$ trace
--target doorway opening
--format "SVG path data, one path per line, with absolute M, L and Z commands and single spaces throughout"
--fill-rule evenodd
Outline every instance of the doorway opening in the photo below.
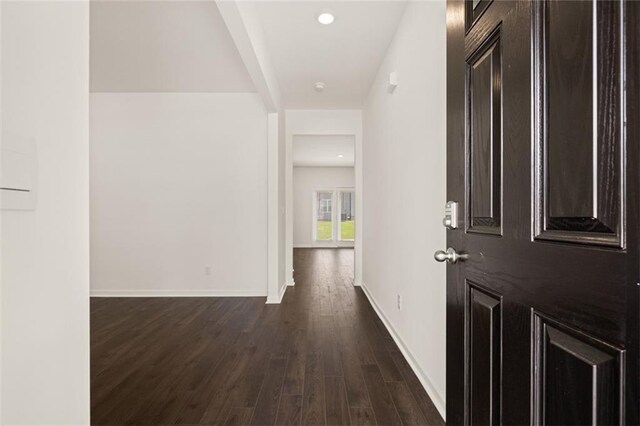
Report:
M 353 257 L 356 238 L 356 216 L 355 151 L 355 135 L 294 135 L 292 143 L 293 171 L 292 175 L 293 197 L 293 250 L 316 249 L 343 249 L 341 256 Z M 353 280 L 355 272 L 352 267 L 350 280 Z

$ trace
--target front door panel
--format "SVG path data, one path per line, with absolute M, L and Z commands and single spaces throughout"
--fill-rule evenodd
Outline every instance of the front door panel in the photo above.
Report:
M 471 424 L 500 424 L 501 386 L 501 355 L 502 351 L 501 332 L 502 328 L 500 298 L 485 291 L 469 282 L 468 287 L 468 337 L 467 346 L 469 375 L 468 396 L 469 416 Z
M 534 364 L 535 368 L 534 383 L 534 423 L 554 425 L 574 424 L 579 425 L 619 425 L 624 414 L 621 396 L 621 386 L 624 382 L 624 352 L 602 342 L 556 324 L 535 314 L 534 319 Z
M 639 2 L 630 1 L 472 1 L 449 0 L 447 16 L 448 98 L 447 109 L 448 199 L 460 202 L 462 223 L 447 232 L 449 246 L 470 256 L 467 260 L 447 265 L 447 423 L 453 424 L 570 424 L 575 425 L 638 424 L 640 407 L 639 342 L 640 267 L 639 238 L 640 101 Z
M 468 146 L 469 160 L 467 177 L 468 197 L 468 231 L 501 235 L 502 186 L 502 141 L 501 137 L 502 123 L 501 71 L 502 67 L 500 32 L 498 27 L 467 60 L 467 104 L 469 125 Z
M 621 37 L 622 14 L 621 4 L 615 1 L 552 1 L 535 3 L 533 12 L 534 52 L 533 74 L 534 94 L 536 194 L 536 238 L 551 240 L 622 247 L 624 192 L 622 186 L 624 173 L 623 152 L 624 152 L 622 94 L 623 83 Z

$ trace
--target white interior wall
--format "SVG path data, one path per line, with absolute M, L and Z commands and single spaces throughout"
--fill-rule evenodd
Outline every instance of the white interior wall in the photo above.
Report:
M 5 2 L 0 3 L 2 14 L 1 31 L 2 141 L 4 145 L 20 139 L 33 141 L 37 153 L 36 174 L 38 192 L 35 210 L 2 210 L 1 320 L 2 363 L 0 376 L 2 415 L 0 423 L 8 425 L 29 424 L 89 424 L 89 176 L 88 165 L 89 63 L 89 2 Z
M 284 190 L 285 186 L 284 177 L 285 138 L 284 113 L 268 113 L 268 172 L 269 176 L 268 193 L 268 271 L 267 304 L 276 304 L 281 302 L 286 290 L 284 259 L 285 247 L 285 207 Z
M 278 268 L 273 268 L 273 265 L 277 264 L 277 258 L 279 254 L 278 228 L 279 220 L 279 214 L 273 214 L 274 211 L 278 212 L 278 193 L 279 181 L 278 183 L 279 172 L 277 167 L 278 163 L 278 113 L 270 113 L 267 115 L 268 123 L 268 134 L 267 138 L 268 150 L 268 178 L 267 217 L 268 221 L 267 232 L 267 271 L 268 275 L 267 284 L 267 303 L 279 303 L 281 299 L 279 289 L 280 289 L 279 272 Z
M 267 114 L 258 93 L 92 93 L 91 101 L 91 290 L 94 295 L 144 295 L 267 296 Z
M 336 246 L 336 242 L 328 243 L 313 241 L 312 233 L 313 225 L 313 201 L 314 191 L 321 189 L 355 188 L 355 172 L 354 167 L 293 167 L 293 247 L 319 247 Z M 353 247 L 354 242 L 339 242 L 339 246 Z
M 364 147 L 364 212 L 365 218 L 363 280 L 363 287 L 397 340 L 443 417 L 445 404 L 446 295 L 445 266 L 432 260 L 434 251 L 445 247 L 445 230 L 441 224 L 446 194 L 446 107 L 446 25 L 444 1 L 427 2 L 410 2 L 401 23 L 373 84 L 363 111 Z M 392 94 L 388 89 L 388 78 L 391 71 L 398 71 L 399 85 Z M 397 295 L 402 296 L 402 311 L 397 308 Z
M 262 24 L 258 18 L 255 6 L 252 2 L 240 2 L 226 1 L 215 3 L 221 15 L 255 87 L 261 98 L 269 115 L 268 170 L 268 236 L 269 237 L 267 303 L 280 303 L 286 289 L 285 268 L 286 221 L 285 182 L 285 115 L 281 104 L 280 91 L 264 36 Z
M 90 54 L 90 86 L 92 92 L 188 92 L 192 93 L 227 92 L 242 93 L 255 91 L 254 84 L 227 28 L 215 1 L 91 1 Z
M 356 155 L 355 164 L 356 218 L 361 218 L 356 221 L 355 262 L 355 272 L 354 285 L 360 285 L 362 273 L 362 237 L 363 221 L 361 213 L 363 209 L 362 182 L 362 112 L 358 110 L 286 110 L 286 143 L 285 174 L 286 222 L 285 237 L 286 241 L 285 266 L 285 277 L 288 285 L 293 285 L 293 214 L 294 210 L 293 199 L 293 138 L 297 135 L 353 135 L 355 139 L 355 151 Z
M 286 253 L 286 201 L 285 197 L 286 185 L 286 126 L 285 113 L 282 111 L 278 113 L 278 161 L 277 165 L 278 173 L 278 213 L 279 217 L 278 222 L 278 257 L 277 261 L 279 293 L 283 295 L 287 285 L 286 278 L 286 269 L 285 265 Z

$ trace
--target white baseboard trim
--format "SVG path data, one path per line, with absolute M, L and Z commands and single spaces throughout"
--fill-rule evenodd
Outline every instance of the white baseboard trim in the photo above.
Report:
M 267 297 L 264 292 L 252 290 L 218 290 L 214 289 L 196 290 L 176 290 L 154 289 L 142 289 L 140 290 L 90 290 L 90 297 Z
M 275 298 L 271 298 L 267 297 L 266 304 L 279 304 L 281 303 L 288 286 L 286 283 L 280 287 L 279 295 Z
M 385 326 L 408 363 L 434 404 L 436 408 L 442 417 L 446 422 L 446 411 L 443 397 L 436 390 L 427 376 L 420 367 L 409 349 L 404 343 L 379 306 L 367 288 L 364 282 L 361 282 L 360 285 L 377 315 Z

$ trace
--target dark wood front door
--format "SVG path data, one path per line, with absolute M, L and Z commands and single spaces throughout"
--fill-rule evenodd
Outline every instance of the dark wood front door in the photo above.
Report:
M 460 202 L 459 228 L 447 230 L 449 246 L 470 256 L 467 260 L 447 265 L 447 423 L 453 424 L 526 424 L 607 425 L 638 424 L 640 400 L 639 347 L 640 255 L 639 247 L 640 137 L 640 1 L 520 1 L 450 0 L 447 7 L 448 129 L 448 200 Z

